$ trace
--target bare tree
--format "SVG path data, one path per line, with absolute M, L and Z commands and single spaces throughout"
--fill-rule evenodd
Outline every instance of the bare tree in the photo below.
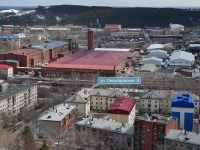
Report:
M 20 149 L 19 140 L 16 135 L 15 135 L 12 133 L 6 131 L 2 128 L 0 128 L 0 149 L 9 149 L 16 150 Z

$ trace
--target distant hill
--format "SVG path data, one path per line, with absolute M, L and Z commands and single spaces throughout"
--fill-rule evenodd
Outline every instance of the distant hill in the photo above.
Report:
M 72 5 L 58 5 L 56 6 L 48 6 L 50 7 L 43 6 L 39 6 L 35 9 L 35 13 L 33 13 L 21 16 L 22 15 L 13 15 L 8 17 L 4 16 L 0 16 L 0 24 L 4 24 L 25 25 L 25 24 L 32 25 L 56 25 L 58 24 L 63 25 L 67 24 L 82 25 L 86 25 L 89 27 L 90 23 L 96 23 L 97 17 L 99 21 L 103 28 L 107 24 L 122 24 L 122 27 L 126 28 L 131 27 L 133 28 L 149 26 L 147 27 L 153 27 L 157 26 L 162 27 L 168 27 L 170 23 L 176 23 L 181 24 L 188 27 L 193 25 L 199 22 L 200 16 L 200 11 L 190 11 L 185 9 L 165 8 L 131 8 L 97 7 L 80 6 Z

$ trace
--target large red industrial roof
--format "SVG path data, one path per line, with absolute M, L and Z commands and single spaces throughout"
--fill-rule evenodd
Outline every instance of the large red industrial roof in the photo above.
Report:
M 114 103 L 110 105 L 110 107 L 108 111 L 108 113 L 115 114 L 130 114 L 132 110 L 136 103 L 136 100 L 134 98 L 128 97 L 124 97 L 120 98 L 116 98 Z
M 13 68 L 11 66 L 4 64 L 0 64 L 0 69 L 6 69 Z
M 113 70 L 115 65 L 115 67 L 116 67 L 125 60 L 126 60 L 128 56 L 132 54 L 132 52 L 120 51 L 97 51 L 91 50 L 89 51 L 82 51 L 71 55 L 65 56 L 65 57 L 61 59 L 44 66 L 44 68 L 67 68 L 86 69 L 90 69 L 99 70 L 97 69 L 106 70 Z
M 38 52 L 42 52 L 41 51 L 37 49 L 31 49 L 33 48 L 29 49 L 21 49 L 9 51 L 4 54 L 12 53 L 18 55 L 26 55 L 27 56 Z

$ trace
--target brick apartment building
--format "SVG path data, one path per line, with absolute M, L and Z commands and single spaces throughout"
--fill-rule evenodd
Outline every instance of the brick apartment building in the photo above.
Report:
M 164 145 L 164 137 L 166 136 L 170 129 L 177 129 L 178 127 L 178 121 L 176 118 L 170 117 L 166 117 L 158 115 L 155 115 L 149 116 L 145 114 L 144 116 L 139 116 L 135 118 L 134 134 L 134 150 L 152 150 L 163 149 Z
M 74 122 L 76 109 L 75 110 L 76 106 L 74 106 L 67 104 L 63 103 L 52 107 L 46 113 L 41 116 L 38 120 L 39 129 L 41 134 L 45 132 L 46 129 L 48 133 L 49 130 L 53 130 L 59 132 L 60 132 L 64 130 L 69 128 L 72 122 Z
M 68 51 L 68 44 L 67 42 L 57 41 L 50 41 L 43 44 L 32 46 L 31 45 L 27 47 L 24 49 L 13 50 L 2 54 L 0 54 L 0 63 L 3 64 L 11 65 L 16 73 L 17 69 L 16 67 L 36 67 L 37 65 L 46 64 L 58 58 L 59 54 L 64 52 Z M 10 61 L 12 60 L 12 64 Z M 14 59 L 15 62 L 13 62 Z

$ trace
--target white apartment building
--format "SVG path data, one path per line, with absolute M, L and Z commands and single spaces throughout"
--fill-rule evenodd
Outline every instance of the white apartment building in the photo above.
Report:
M 2 91 L 0 94 L 0 112 L 9 115 L 17 115 L 23 109 L 28 109 L 32 107 L 37 104 L 37 85 L 30 83 L 22 83 L 24 84 L 20 84 L 6 90 L 7 91 Z
M 108 146 L 112 149 L 129 150 L 133 150 L 133 141 L 134 131 L 134 127 L 133 125 L 125 124 L 113 121 L 109 118 L 100 118 L 100 119 L 90 117 L 92 118 L 87 118 L 83 120 L 76 123 L 75 124 L 77 131 L 82 132 L 87 132 L 88 134 L 92 134 L 98 136 L 100 136 L 106 146 Z
M 199 150 L 200 148 L 200 134 L 194 133 L 195 132 L 190 132 L 183 130 L 170 129 L 169 133 L 165 136 L 164 141 L 165 139 L 164 149 L 167 150 L 172 150 L 170 149 L 177 150 Z

